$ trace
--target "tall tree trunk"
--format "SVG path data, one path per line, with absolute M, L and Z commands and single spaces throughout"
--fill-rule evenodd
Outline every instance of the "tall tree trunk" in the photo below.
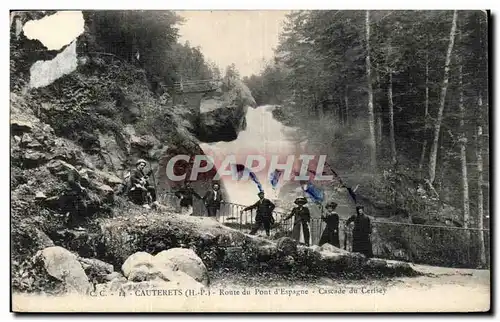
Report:
M 392 70 L 389 70 L 388 100 L 389 114 L 389 120 L 390 136 L 391 156 L 391 160 L 393 165 L 397 164 L 396 148 L 395 139 L 394 118 L 394 112 L 393 97 L 392 86 L 393 88 L 392 79 Z
M 480 93 L 478 104 L 478 108 L 479 114 L 477 126 L 477 145 L 476 149 L 477 165 L 477 173 L 478 177 L 477 181 L 478 187 L 477 186 L 478 192 L 478 215 L 477 213 L 478 219 L 479 237 L 480 261 L 481 266 L 484 267 L 486 264 L 486 254 L 484 233 L 483 229 L 484 225 L 483 221 L 484 215 L 483 182 L 483 160 L 482 156 L 483 150 L 482 137 L 483 139 L 482 116 L 482 98 Z
M 441 90 L 438 113 L 434 131 L 434 136 L 431 148 L 429 164 L 429 179 L 430 185 L 434 183 L 436 173 L 437 155 L 438 150 L 439 146 L 439 141 L 440 129 L 443 117 L 444 108 L 446 99 L 446 94 L 449 81 L 449 67 L 454 44 L 455 37 L 457 24 L 457 11 L 455 10 L 453 14 L 453 18 L 452 23 L 449 40 L 449 44 L 446 57 L 444 69 L 444 76 L 442 85 Z
M 477 132 L 476 143 L 477 141 L 477 173 L 478 207 L 477 222 L 480 230 L 478 239 L 480 252 L 480 263 L 482 267 L 486 267 L 487 263 L 487 255 L 485 245 L 484 227 L 484 222 L 485 214 L 483 192 L 483 143 L 484 145 L 483 129 L 484 111 L 488 112 L 488 105 L 483 111 L 482 91 L 479 92 L 478 107 Z M 483 19 L 479 18 L 479 28 L 480 34 L 484 32 L 482 20 Z M 481 51 L 485 49 L 484 42 L 482 35 L 480 37 L 480 45 Z M 485 67 L 488 68 L 488 52 L 485 50 L 485 63 L 486 61 Z M 487 239 L 489 243 L 491 236 L 487 235 Z M 486 195 L 489 196 L 489 190 Z M 485 132 L 489 132 L 487 128 Z M 489 202 L 489 198 L 487 198 L 488 204 Z M 486 143 L 487 147 L 488 143 Z
M 371 74 L 370 46 L 370 15 L 368 9 L 366 12 L 366 70 L 368 90 L 368 111 L 369 121 L 368 119 L 370 135 L 371 150 L 370 157 L 372 169 L 376 169 L 377 166 L 376 153 L 375 122 L 373 100 L 373 94 Z
M 321 120 L 325 119 L 324 118 L 324 106 L 322 102 L 315 103 L 317 104 L 318 113 Z
M 380 111 L 378 114 L 377 112 L 376 125 L 376 133 L 377 147 L 378 151 L 382 151 L 382 125 L 383 127 L 382 120 L 382 116 Z
M 340 125 L 344 125 L 345 123 L 345 112 L 343 107 L 342 104 L 338 104 L 339 117 L 339 121 Z M 335 109 L 335 104 L 334 107 Z
M 424 141 L 423 143 L 421 155 L 419 163 L 419 170 L 421 171 L 423 167 L 423 165 L 425 161 L 425 156 L 427 148 L 428 141 L 427 140 L 427 131 L 428 133 L 427 126 L 429 110 L 429 66 L 428 43 L 428 39 L 427 41 L 426 59 L 425 78 L 425 100 L 424 123 Z
M 466 149 L 467 141 L 465 126 L 465 109 L 463 93 L 463 68 L 461 63 L 459 69 L 459 86 L 460 90 L 459 99 L 460 123 L 460 156 L 462 175 L 462 184 L 463 214 L 464 228 L 468 228 L 470 219 L 470 206 L 468 181 Z
M 391 162 L 394 167 L 397 163 L 396 148 L 395 139 L 394 118 L 394 114 L 393 91 L 393 73 L 390 60 L 391 58 L 391 40 L 389 39 L 387 44 L 386 63 L 386 71 L 389 77 L 388 82 L 388 88 L 387 92 L 389 115 L 389 137 L 391 153 Z
M 349 109 L 348 92 L 348 85 L 346 85 L 345 88 L 345 93 L 344 97 L 345 103 L 345 124 L 348 125 L 349 125 Z

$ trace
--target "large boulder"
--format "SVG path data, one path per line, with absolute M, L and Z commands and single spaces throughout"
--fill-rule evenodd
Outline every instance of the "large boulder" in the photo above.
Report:
M 36 262 L 41 262 L 47 274 L 61 282 L 64 286 L 66 291 L 84 294 L 90 290 L 90 282 L 82 266 L 78 260 L 77 256 L 64 248 L 58 246 L 54 246 L 43 249 L 35 255 L 34 260 Z
M 146 252 L 137 252 L 129 256 L 122 266 L 122 271 L 124 276 L 128 278 L 133 271 L 137 269 L 141 269 L 146 268 L 151 269 L 154 265 L 154 257 L 150 254 Z
M 240 105 L 225 105 L 223 101 L 213 98 L 208 100 L 202 101 L 201 106 L 198 131 L 196 136 L 203 142 L 212 142 L 223 141 L 227 142 L 235 140 L 238 136 L 239 132 L 246 129 L 246 117 L 247 107 Z
M 173 281 L 191 285 L 194 281 L 202 283 L 204 285 L 208 285 L 209 281 L 207 269 L 202 261 L 192 250 L 188 249 L 175 248 L 167 251 L 163 251 L 155 256 L 145 252 L 138 252 L 131 255 L 122 266 L 122 271 L 127 280 L 133 282 L 139 282 L 156 280 Z
M 203 142 L 231 141 L 237 138 L 239 132 L 246 129 L 246 115 L 248 106 L 255 107 L 256 103 L 247 86 L 239 80 L 235 79 L 231 83 L 231 87 L 221 96 L 215 96 L 203 99 L 200 104 L 200 110 L 199 125 L 197 133 L 197 138 Z
M 175 271 L 179 270 L 187 274 L 192 277 L 197 281 L 205 285 L 209 285 L 209 277 L 207 269 L 203 262 L 196 254 L 193 250 L 184 248 L 174 248 L 158 253 L 155 257 L 157 264 L 161 267 Z

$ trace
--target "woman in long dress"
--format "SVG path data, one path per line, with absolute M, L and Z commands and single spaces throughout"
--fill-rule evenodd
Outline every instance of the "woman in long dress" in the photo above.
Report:
M 294 203 L 298 205 L 292 209 L 292 212 L 283 220 L 287 220 L 294 217 L 294 220 L 292 232 L 292 238 L 300 242 L 302 241 L 301 235 L 301 231 L 303 234 L 303 243 L 308 246 L 310 245 L 310 238 L 309 225 L 311 217 L 310 216 L 310 212 L 308 208 L 304 206 L 307 202 L 307 199 L 303 197 L 298 197 Z
M 352 222 L 354 222 L 352 246 L 352 252 L 356 252 L 364 254 L 367 258 L 373 257 L 373 253 L 371 239 L 371 235 L 372 231 L 371 222 L 368 216 L 365 215 L 363 206 L 356 206 L 356 215 L 351 216 L 346 222 L 346 230 L 348 225 Z
M 327 243 L 339 248 L 340 248 L 339 233 L 339 215 L 335 212 L 336 206 L 337 208 L 337 203 L 333 202 L 329 202 L 325 207 L 326 211 L 326 214 L 320 218 L 327 224 L 323 232 L 318 245 L 321 246 Z

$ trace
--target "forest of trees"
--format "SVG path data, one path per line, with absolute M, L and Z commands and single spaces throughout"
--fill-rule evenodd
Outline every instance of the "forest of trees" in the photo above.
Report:
M 420 182 L 443 202 L 450 204 L 461 212 L 461 227 L 485 227 L 489 205 L 488 96 L 488 14 L 482 11 L 294 11 L 287 16 L 274 58 L 259 75 L 244 78 L 258 104 L 279 104 L 288 115 L 295 115 L 296 125 L 309 124 L 305 120 L 330 115 L 341 133 L 352 133 L 360 129 L 352 124 L 364 124 L 368 152 L 361 157 L 352 154 L 345 158 L 364 158 L 368 160 L 367 168 L 376 176 L 389 169 L 400 171 Z M 325 137 L 325 132 L 316 134 Z
M 221 78 L 221 72 L 216 64 L 207 60 L 204 56 L 199 47 L 193 47 L 187 42 L 183 44 L 179 43 L 178 25 L 183 23 L 184 19 L 172 11 L 123 11 L 92 11 L 84 12 L 86 22 L 93 39 L 89 41 L 89 51 L 115 55 L 129 62 L 138 64 L 144 68 L 152 80 L 170 86 L 175 82 L 183 80 L 195 80 L 216 78 Z

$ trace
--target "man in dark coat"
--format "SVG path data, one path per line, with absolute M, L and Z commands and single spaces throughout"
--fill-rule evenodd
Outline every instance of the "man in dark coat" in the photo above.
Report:
M 219 184 L 215 182 L 212 186 L 212 190 L 207 191 L 203 198 L 204 203 L 206 207 L 208 214 L 209 217 L 215 217 L 217 216 L 217 212 L 220 210 L 220 206 L 222 202 L 223 202 Z
M 304 240 L 305 245 L 310 246 L 310 237 L 309 224 L 311 219 L 310 212 L 308 208 L 304 206 L 307 202 L 307 199 L 303 197 L 298 197 L 294 202 L 298 206 L 293 208 L 291 213 L 286 217 L 284 219 L 285 221 L 293 217 L 294 217 L 294 220 L 292 232 L 292 238 L 300 242 L 300 230 L 302 229 Z
M 325 207 L 326 211 L 326 214 L 320 218 L 326 223 L 326 226 L 321 237 L 318 245 L 321 246 L 327 243 L 332 245 L 336 247 L 340 247 L 339 234 L 339 215 L 335 212 L 336 206 L 337 208 L 337 203 L 333 202 L 329 202 Z
M 256 203 L 241 210 L 241 215 L 245 211 L 256 209 L 256 214 L 254 227 L 252 229 L 250 233 L 251 235 L 255 235 L 258 230 L 263 226 L 268 237 L 270 236 L 270 229 L 272 224 L 274 224 L 274 218 L 272 213 L 275 207 L 274 203 L 273 203 L 268 199 L 264 198 L 265 194 L 262 191 L 258 193 L 259 200 Z
M 148 176 L 152 174 L 152 170 L 146 173 L 144 171 L 147 163 L 144 159 L 139 159 L 136 163 L 136 169 L 133 170 L 130 179 L 130 185 L 129 196 L 135 204 L 143 205 L 149 207 L 148 203 L 156 202 L 156 193 L 155 189 L 148 180 Z
M 372 246 L 370 237 L 372 232 L 371 223 L 369 217 L 364 214 L 364 206 L 356 206 L 356 215 L 351 216 L 346 222 L 346 230 L 348 225 L 352 222 L 354 222 L 352 246 L 352 252 L 356 252 L 364 254 L 367 258 L 373 257 Z
M 203 199 L 202 198 L 192 187 L 190 181 L 186 181 L 183 187 L 182 187 L 178 190 L 175 193 L 176 197 L 180 199 L 180 207 L 186 209 L 191 209 L 192 212 L 193 202 L 193 196 L 199 199 Z

